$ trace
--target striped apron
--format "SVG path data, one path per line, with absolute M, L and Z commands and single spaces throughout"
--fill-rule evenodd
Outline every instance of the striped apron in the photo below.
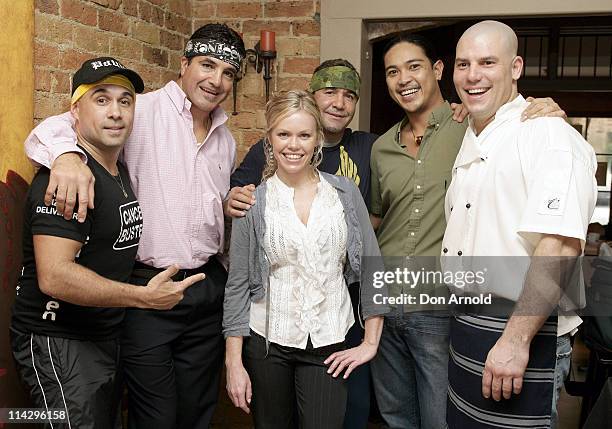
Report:
M 529 360 L 524 377 L 521 394 L 496 402 L 491 398 L 487 399 L 482 396 L 482 375 L 487 355 L 501 335 L 508 318 L 479 315 L 468 313 L 455 316 L 451 321 L 449 372 L 449 383 L 447 407 L 447 421 L 449 429 L 520 428 L 549 428 L 551 424 L 551 414 L 556 360 L 557 316 L 553 316 L 548 319 L 531 342 Z

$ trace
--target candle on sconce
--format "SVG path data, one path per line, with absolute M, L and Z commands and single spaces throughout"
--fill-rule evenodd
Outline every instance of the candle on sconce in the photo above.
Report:
M 260 36 L 261 44 L 261 50 L 264 51 L 272 52 L 276 50 L 275 47 L 275 32 L 266 30 L 261 30 Z

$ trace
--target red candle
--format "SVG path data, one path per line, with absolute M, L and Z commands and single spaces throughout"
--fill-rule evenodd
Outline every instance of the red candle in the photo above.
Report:
M 261 44 L 261 50 L 264 51 L 275 51 L 275 32 L 266 30 L 261 30 L 260 36 Z

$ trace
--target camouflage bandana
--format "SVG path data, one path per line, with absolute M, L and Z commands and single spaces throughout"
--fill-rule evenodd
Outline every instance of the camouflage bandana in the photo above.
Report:
M 314 73 L 311 79 L 309 88 L 311 93 L 323 88 L 338 88 L 350 90 L 355 93 L 359 98 L 360 80 L 358 74 L 350 68 L 345 66 L 332 66 L 320 70 Z

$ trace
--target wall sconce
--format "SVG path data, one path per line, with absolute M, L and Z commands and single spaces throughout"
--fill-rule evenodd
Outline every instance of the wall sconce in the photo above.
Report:
M 260 37 L 260 41 L 255 45 L 254 49 L 247 49 L 246 54 L 246 58 L 247 62 L 253 65 L 257 73 L 261 73 L 263 68 L 263 78 L 265 82 L 266 94 L 266 103 L 269 98 L 269 82 L 272 77 L 270 73 L 271 71 L 271 63 L 276 58 L 277 54 L 275 46 L 275 32 L 265 30 L 261 30 Z
M 266 103 L 269 99 L 269 82 L 272 78 L 271 73 L 271 63 L 276 58 L 277 54 L 275 47 L 275 32 L 266 30 L 261 30 L 260 35 L 260 41 L 257 42 L 253 49 L 247 49 L 244 69 L 238 77 L 233 81 L 233 115 L 237 115 L 236 102 L 237 84 L 243 77 L 247 70 L 248 64 L 252 64 L 257 73 L 264 72 L 263 77 L 265 83 L 266 95 Z

